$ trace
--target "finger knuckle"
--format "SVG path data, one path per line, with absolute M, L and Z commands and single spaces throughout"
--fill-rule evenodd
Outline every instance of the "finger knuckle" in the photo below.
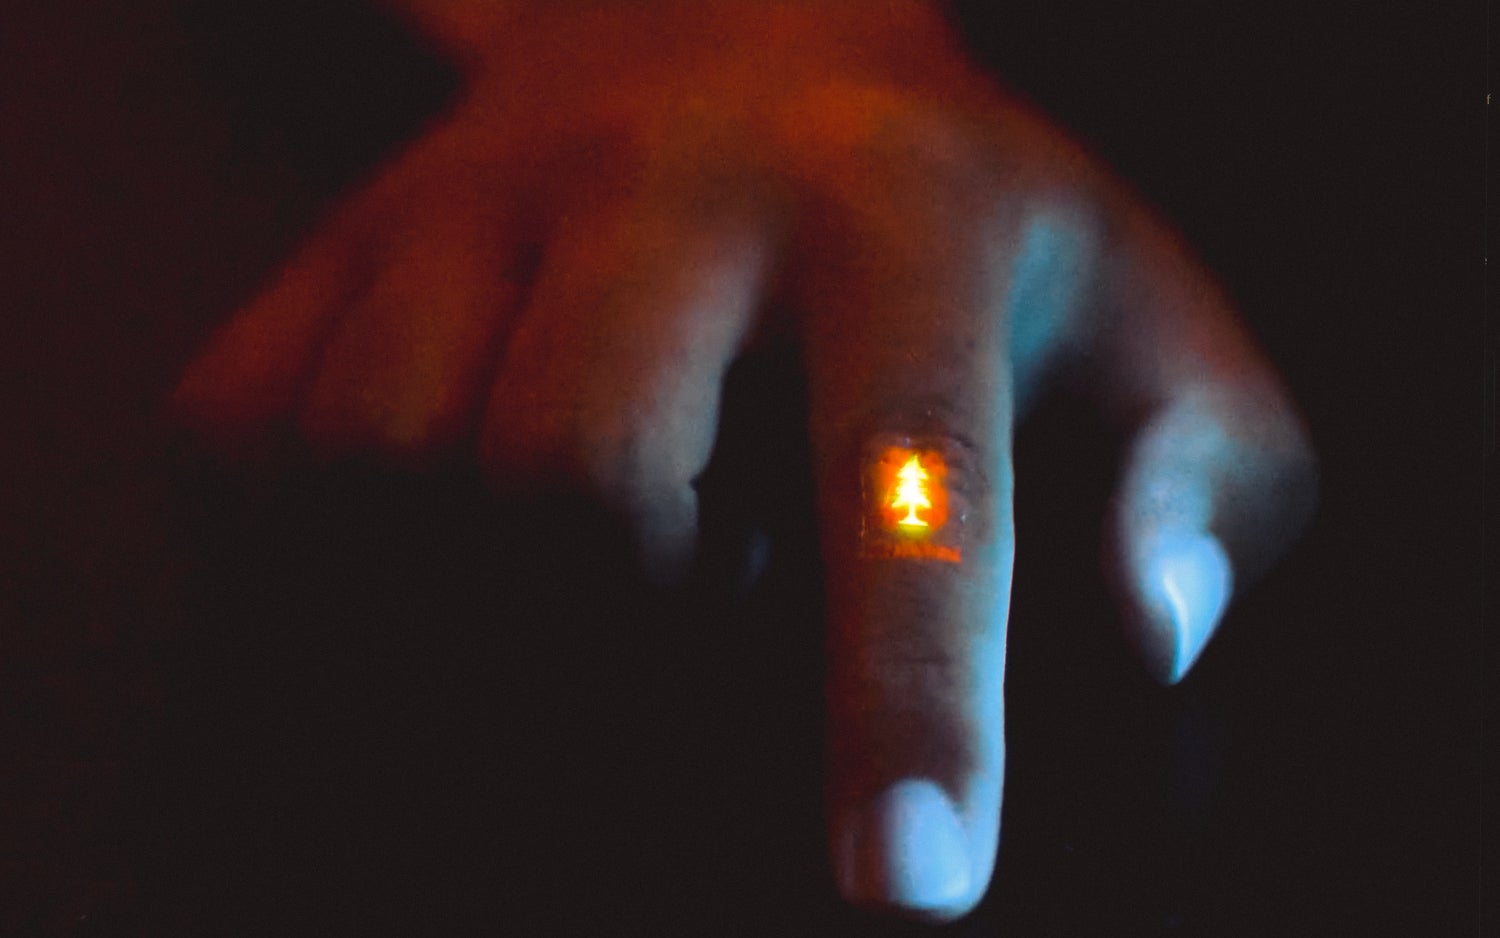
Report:
M 614 511 L 636 516 L 667 493 L 687 487 L 690 480 L 678 469 L 652 423 L 623 414 L 597 414 L 575 402 L 569 405 L 531 409 L 531 417 L 505 422 L 491 435 L 483 454 L 484 462 L 503 484 L 566 490 L 592 498 Z

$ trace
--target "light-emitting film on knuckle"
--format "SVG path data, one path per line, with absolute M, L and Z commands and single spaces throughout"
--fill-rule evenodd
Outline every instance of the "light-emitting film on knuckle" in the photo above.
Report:
M 877 560 L 895 559 L 960 564 L 972 535 L 974 493 L 969 465 L 972 457 L 950 439 L 881 433 L 868 440 L 861 455 L 861 505 L 859 551 L 861 558 Z

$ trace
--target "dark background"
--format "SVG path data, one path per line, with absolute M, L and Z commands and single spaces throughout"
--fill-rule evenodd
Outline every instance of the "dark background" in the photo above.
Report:
M 509 504 L 487 497 L 461 465 L 416 478 L 354 467 L 254 478 L 200 461 L 161 425 L 157 404 L 208 329 L 242 302 L 331 200 L 439 108 L 454 76 L 391 23 L 353 4 L 152 2 L 121 7 L 77 2 L 7 4 L 0 25 L 0 600 L 0 934 L 314 934 L 488 930 L 511 934 L 885 934 L 834 903 L 820 845 L 818 609 L 803 454 L 764 445 L 800 406 L 768 361 L 740 369 L 706 515 L 727 543 L 761 504 L 783 546 L 755 594 L 649 595 L 628 578 L 608 523 L 577 504 Z M 997 884 L 959 935 L 1478 935 L 1483 467 L 1493 456 L 1493 358 L 1483 358 L 1485 8 L 1476 3 L 1055 3 L 965 4 L 975 49 L 1166 209 L 1234 294 L 1305 409 L 1324 465 L 1321 512 L 1293 554 L 1241 601 L 1185 686 L 1161 691 L 1136 672 L 1118 639 L 1095 557 L 1117 441 L 1073 402 L 1047 404 L 1018 437 L 1019 537 L 1008 688 L 1010 767 Z

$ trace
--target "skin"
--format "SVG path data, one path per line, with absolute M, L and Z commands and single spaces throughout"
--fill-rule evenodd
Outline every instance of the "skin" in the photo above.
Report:
M 418 26 L 448 46 L 469 80 L 450 110 L 327 219 L 259 297 L 224 326 L 187 371 L 173 399 L 177 413 L 213 447 L 251 459 L 290 425 L 325 456 L 373 455 L 417 465 L 436 452 L 469 451 L 501 490 L 565 484 L 629 520 L 646 573 L 672 584 L 691 564 L 697 536 L 694 481 L 710 460 L 725 370 L 759 342 L 792 341 L 803 351 L 810 404 L 813 449 L 828 600 L 829 846 L 836 882 L 850 902 L 937 922 L 964 915 L 982 896 L 995 861 L 1004 763 L 1002 676 L 1013 551 L 1011 439 L 1016 422 L 1052 381 L 1065 380 L 1093 395 L 1131 439 L 1104 548 L 1125 625 L 1147 668 L 1163 682 L 1180 681 L 1217 625 L 1233 592 L 1262 572 L 1310 513 L 1315 472 L 1306 434 L 1284 389 L 1213 283 L 1171 231 L 1081 149 L 970 66 L 937 9 L 924 3 L 699 2 L 426 3 L 406 10 Z M 861 467 L 872 438 L 917 437 L 944 452 L 962 519 L 962 563 L 860 556 Z

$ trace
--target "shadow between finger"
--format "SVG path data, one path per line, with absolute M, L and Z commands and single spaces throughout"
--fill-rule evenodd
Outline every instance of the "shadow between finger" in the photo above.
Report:
M 125 841 L 140 882 L 136 907 L 119 921 L 118 933 L 314 934 L 423 933 L 435 927 L 542 934 L 666 934 L 756 926 L 832 901 L 821 844 L 821 636 L 808 591 L 817 571 L 793 550 L 766 570 L 757 589 L 728 596 L 708 584 L 670 593 L 649 588 L 631 563 L 625 529 L 584 500 L 559 494 L 504 499 L 487 491 L 477 473 L 457 462 L 417 474 L 361 465 L 280 467 L 270 476 L 184 459 L 176 481 L 174 536 L 184 561 L 188 629 L 163 646 L 166 698 L 162 720 L 131 766 Z M 721 519 L 720 494 L 711 494 L 707 514 Z

